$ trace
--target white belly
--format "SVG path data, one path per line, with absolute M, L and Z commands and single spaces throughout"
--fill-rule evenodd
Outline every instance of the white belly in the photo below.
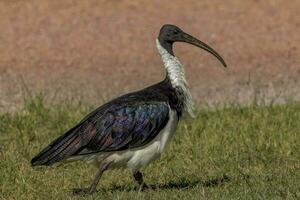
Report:
M 171 110 L 169 114 L 169 120 L 166 126 L 156 137 L 152 142 L 142 147 L 134 149 L 126 150 L 118 152 L 108 155 L 101 154 L 97 155 L 96 159 L 100 162 L 111 162 L 109 169 L 116 168 L 120 168 L 127 167 L 133 171 L 133 172 L 138 170 L 142 167 L 148 165 L 152 161 L 160 157 L 161 153 L 163 153 L 167 145 L 174 134 L 176 130 L 178 119 L 176 112 Z

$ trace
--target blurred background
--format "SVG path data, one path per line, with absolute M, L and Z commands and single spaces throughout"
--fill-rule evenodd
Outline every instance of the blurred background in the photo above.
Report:
M 53 1 L 30 0 L 26 1 L 9 1 L 1 0 L 0 8 L 0 109 L 11 110 L 19 108 L 22 104 L 25 92 L 41 92 L 49 99 L 55 100 L 78 97 L 96 104 L 129 91 L 140 89 L 159 81 L 164 78 L 161 61 L 156 49 L 155 40 L 161 26 L 166 23 L 175 24 L 187 32 L 210 45 L 223 56 L 229 66 L 225 71 L 217 60 L 206 52 L 186 44 L 175 44 L 175 53 L 185 67 L 187 77 L 194 98 L 199 105 L 218 105 L 226 103 L 240 103 L 244 105 L 254 103 L 283 103 L 290 99 L 300 100 L 300 64 L 299 60 L 300 28 L 300 1 L 296 0 L 283 1 L 277 0 L 260 1 L 256 0 L 235 0 L 225 1 L 211 0 L 207 1 L 189 0 L 184 1 L 178 0 L 169 1 L 103 0 L 77 1 L 73 0 Z

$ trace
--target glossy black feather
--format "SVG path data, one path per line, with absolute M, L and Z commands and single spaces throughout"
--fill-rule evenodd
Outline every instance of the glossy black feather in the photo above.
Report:
M 55 140 L 35 157 L 31 161 L 32 165 L 50 165 L 54 163 L 76 155 L 89 154 L 99 152 L 118 151 L 126 149 L 139 147 L 148 143 L 164 128 L 168 121 L 169 117 L 169 106 L 177 111 L 179 117 L 182 111 L 182 105 L 180 97 L 177 90 L 173 89 L 167 77 L 164 81 L 140 91 L 125 95 L 111 101 L 103 105 L 88 115 L 77 125 Z

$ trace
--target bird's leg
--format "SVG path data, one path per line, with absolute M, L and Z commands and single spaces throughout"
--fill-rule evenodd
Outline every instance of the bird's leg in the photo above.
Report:
M 139 171 L 137 171 L 133 173 L 134 178 L 138 184 L 139 186 L 139 192 L 143 191 L 149 188 L 146 183 L 145 183 L 143 179 L 143 174 Z
M 74 188 L 73 190 L 73 194 L 79 195 L 84 194 L 91 194 L 95 192 L 96 190 L 97 185 L 104 171 L 109 167 L 110 163 L 101 163 L 97 172 L 90 186 L 85 188 Z

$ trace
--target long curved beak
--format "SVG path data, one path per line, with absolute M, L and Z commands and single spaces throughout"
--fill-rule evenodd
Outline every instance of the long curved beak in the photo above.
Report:
M 180 39 L 177 41 L 181 42 L 185 42 L 194 45 L 207 51 L 213 55 L 222 63 L 224 67 L 227 67 L 227 65 L 222 57 L 213 49 L 209 46 L 203 42 L 190 35 L 186 33 L 182 32 L 181 35 Z

